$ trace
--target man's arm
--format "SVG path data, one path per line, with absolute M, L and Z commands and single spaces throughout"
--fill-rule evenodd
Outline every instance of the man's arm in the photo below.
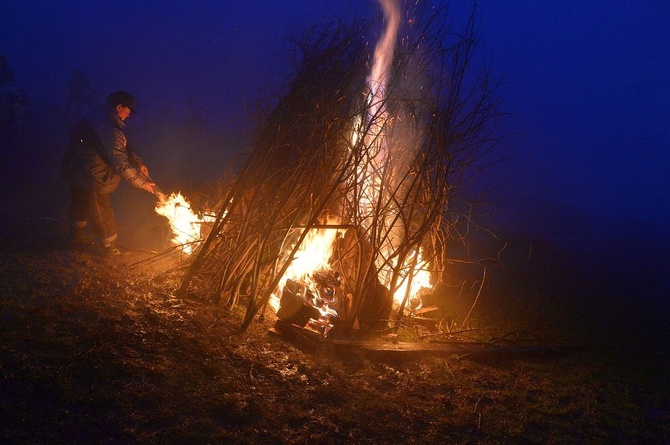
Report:
M 121 130 L 115 128 L 109 136 L 109 141 L 103 141 L 109 155 L 109 161 L 112 166 L 121 177 L 133 186 L 147 191 L 153 194 L 155 184 L 148 177 L 148 169 L 142 165 L 137 168 L 131 161 L 127 149 L 127 141 L 125 136 Z

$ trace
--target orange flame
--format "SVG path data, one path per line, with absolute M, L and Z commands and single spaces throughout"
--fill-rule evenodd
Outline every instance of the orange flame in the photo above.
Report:
M 215 218 L 210 216 L 199 216 L 192 210 L 189 202 L 178 192 L 172 194 L 162 202 L 157 203 L 155 210 L 158 214 L 167 218 L 171 229 L 173 233 L 172 244 L 176 246 L 181 244 L 183 252 L 190 256 L 197 244 L 202 238 L 201 231 L 203 222 L 213 222 Z
M 310 275 L 316 271 L 329 268 L 329 263 L 332 253 L 333 244 L 339 233 L 337 230 L 329 229 L 312 229 L 306 236 L 289 267 L 279 283 L 278 288 L 282 290 L 286 283 L 290 279 L 310 285 L 314 284 L 311 279 Z M 280 297 L 274 292 L 269 302 L 276 312 L 279 307 Z M 339 222 L 333 219 L 329 219 L 327 224 L 336 224 Z
M 353 121 L 352 147 L 362 140 L 368 148 L 368 159 L 358 173 L 357 179 L 362 189 L 359 196 L 358 210 L 363 228 L 369 228 L 371 224 L 370 220 L 375 214 L 377 204 L 383 196 L 382 180 L 389 154 L 389 149 L 385 135 L 389 117 L 384 105 L 386 98 L 386 90 L 391 74 L 391 66 L 394 54 L 396 36 L 400 25 L 400 11 L 396 0 L 378 0 L 382 7 L 387 25 L 375 48 L 373 67 L 367 80 L 369 91 L 367 99 L 368 111 L 366 117 L 367 131 L 364 135 L 363 119 L 359 117 Z M 393 270 L 399 269 L 399 279 L 394 292 L 394 303 L 400 305 L 407 295 L 412 299 L 424 288 L 430 288 L 430 274 L 420 252 L 415 251 L 402 265 L 386 263 L 384 258 L 391 257 L 402 237 L 392 223 L 397 209 L 389 208 L 384 216 L 391 229 L 379 247 L 380 254 L 376 263 L 380 271 L 379 278 L 386 287 L 391 285 Z M 395 188 L 392 183 L 388 189 Z
M 427 263 L 423 260 L 421 251 L 419 250 L 416 262 L 414 257 L 417 253 L 408 258 L 401 269 L 399 285 L 394 294 L 394 303 L 400 305 L 407 295 L 411 298 L 415 297 L 424 289 L 429 289 L 432 287 L 430 283 L 430 271 L 426 269 Z M 390 276 L 385 280 L 390 283 Z M 412 270 L 412 263 L 416 264 Z

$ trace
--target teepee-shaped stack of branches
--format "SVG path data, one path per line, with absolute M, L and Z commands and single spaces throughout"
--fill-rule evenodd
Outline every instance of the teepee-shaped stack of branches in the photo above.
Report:
M 430 269 L 433 279 L 440 280 L 445 262 L 445 244 L 455 225 L 449 204 L 461 176 L 492 148 L 497 99 L 487 72 L 471 73 L 470 61 L 475 45 L 475 17 L 470 18 L 462 33 L 454 34 L 447 25 L 444 9 L 416 19 L 399 40 L 382 99 L 372 97 L 367 79 L 372 55 L 367 39 L 373 24 L 346 26 L 341 24 L 314 28 L 296 41 L 297 68 L 285 94 L 270 113 L 241 172 L 220 194 L 217 217 L 181 285 L 184 291 L 196 274 L 212 283 L 221 302 L 232 308 L 246 297 L 247 310 L 243 329 L 269 300 L 310 229 L 334 224 L 344 233 L 337 242 L 330 266 L 340 272 L 346 292 L 354 298 L 345 323 L 350 327 L 357 318 L 363 325 L 388 316 L 392 294 L 408 280 L 417 266 Z

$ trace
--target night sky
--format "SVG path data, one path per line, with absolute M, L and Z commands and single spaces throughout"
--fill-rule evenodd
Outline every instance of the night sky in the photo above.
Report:
M 644 233 L 667 234 L 670 209 L 670 3 L 663 0 L 598 0 L 580 1 L 492 0 L 479 2 L 478 10 L 481 21 L 481 61 L 490 60 L 494 73 L 501 78 L 502 111 L 512 113 L 501 132 L 515 134 L 505 140 L 499 149 L 506 154 L 514 153 L 505 176 L 492 198 L 498 203 L 500 221 L 537 234 L 572 233 L 577 244 L 599 238 L 607 242 Z M 65 86 L 75 69 L 83 69 L 91 83 L 107 91 L 126 88 L 138 97 L 139 119 L 151 118 L 168 100 L 177 112 L 190 100 L 204 109 L 208 123 L 236 133 L 249 123 L 247 110 L 259 97 L 277 90 L 288 74 L 285 38 L 320 20 L 381 14 L 373 0 L 193 1 L 8 1 L 0 3 L 0 52 L 7 57 L 20 87 L 36 102 L 57 103 L 65 101 Z M 463 18 L 471 2 L 451 2 L 453 15 Z M 666 255 L 659 267 L 670 271 Z

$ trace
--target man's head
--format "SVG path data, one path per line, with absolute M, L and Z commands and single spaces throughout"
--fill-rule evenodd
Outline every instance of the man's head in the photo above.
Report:
M 107 104 L 114 108 L 119 117 L 123 122 L 132 113 L 136 114 L 135 107 L 135 101 L 132 95 L 125 91 L 117 91 L 109 95 L 107 99 Z

